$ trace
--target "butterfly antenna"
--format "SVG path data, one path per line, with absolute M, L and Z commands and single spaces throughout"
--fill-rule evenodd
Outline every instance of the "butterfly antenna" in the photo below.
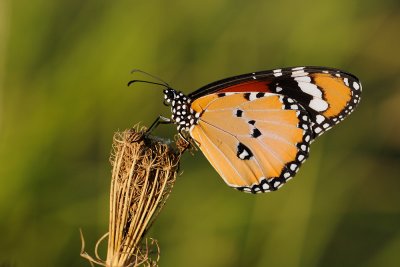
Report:
M 139 69 L 133 69 L 131 72 L 131 74 L 136 73 L 136 72 L 144 74 L 160 82 L 165 85 L 165 86 L 169 88 L 170 87 L 169 84 L 160 78 L 156 76 L 146 72 Z
M 130 86 L 131 84 L 139 82 L 144 83 L 159 85 L 167 88 L 170 88 L 169 85 L 161 83 L 154 82 L 143 80 L 132 80 L 128 82 L 127 86 Z

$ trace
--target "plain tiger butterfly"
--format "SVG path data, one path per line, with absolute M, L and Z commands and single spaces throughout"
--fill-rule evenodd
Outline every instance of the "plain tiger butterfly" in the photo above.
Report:
M 171 107 L 172 114 L 171 118 L 160 117 L 152 126 L 162 123 L 172 123 L 177 125 L 178 132 L 183 136 L 189 135 L 195 142 L 215 169 L 228 185 L 244 192 L 259 193 L 274 191 L 278 189 L 294 176 L 308 157 L 310 144 L 319 136 L 340 122 L 354 111 L 359 102 L 362 88 L 359 79 L 351 74 L 337 69 L 322 67 L 294 67 L 249 73 L 220 80 L 209 84 L 187 95 L 170 87 L 167 83 L 157 83 L 139 80 L 134 80 L 129 83 L 141 81 L 165 86 L 164 95 L 164 103 Z

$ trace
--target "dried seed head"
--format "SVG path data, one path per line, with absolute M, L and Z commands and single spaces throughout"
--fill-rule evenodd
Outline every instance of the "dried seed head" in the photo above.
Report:
M 172 147 L 170 142 L 158 138 L 144 136 L 145 129 L 138 130 L 138 125 L 132 129 L 122 132 L 118 132 L 114 135 L 113 148 L 110 159 L 113 168 L 110 195 L 110 210 L 107 259 L 103 261 L 96 253 L 96 260 L 82 250 L 81 255 L 94 263 L 106 266 L 137 266 L 142 265 L 157 266 L 159 255 L 157 242 L 152 239 L 143 239 L 145 234 L 159 213 L 171 191 L 177 175 L 181 153 L 186 149 L 186 142 L 176 141 L 176 148 Z M 150 250 L 156 250 L 156 256 L 150 256 Z

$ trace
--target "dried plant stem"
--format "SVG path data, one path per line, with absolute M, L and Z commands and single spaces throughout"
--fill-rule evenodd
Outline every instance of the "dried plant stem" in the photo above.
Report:
M 105 266 L 121 267 L 142 265 L 151 266 L 156 266 L 159 259 L 159 248 L 157 242 L 153 239 L 143 240 L 144 236 L 164 204 L 171 190 L 176 178 L 181 154 L 186 148 L 186 143 L 179 139 L 176 145 L 178 149 L 173 148 L 160 140 L 152 139 L 144 136 L 144 130 L 139 131 L 137 127 L 114 135 L 113 146 L 113 152 L 110 160 L 113 167 L 110 194 L 109 232 L 99 240 L 96 245 L 95 260 L 84 251 L 84 240 L 82 239 L 82 250 L 81 255 L 93 263 Z M 98 244 L 108 235 L 107 259 L 105 261 L 100 258 L 97 252 Z M 155 250 L 156 256 L 150 256 L 150 250 Z

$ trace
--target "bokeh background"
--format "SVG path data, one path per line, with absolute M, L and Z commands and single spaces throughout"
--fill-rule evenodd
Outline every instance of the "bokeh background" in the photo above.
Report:
M 93 254 L 94 243 L 108 230 L 108 194 L 111 168 L 108 161 L 113 133 L 130 127 L 139 122 L 148 125 L 160 114 L 169 115 L 169 110 L 162 105 L 163 97 L 160 88 L 147 85 L 125 86 L 129 80 L 141 76 L 128 73 L 136 67 L 161 77 L 177 89 L 189 92 L 209 82 L 232 75 L 287 66 L 320 65 L 340 68 L 358 75 L 363 83 L 363 100 L 355 113 L 312 145 L 310 158 L 295 178 L 278 192 L 256 196 L 238 192 L 226 186 L 201 153 L 184 155 L 181 174 L 165 207 L 149 235 L 158 239 L 161 250 L 160 266 L 286 266 L 291 267 L 308 266 L 400 266 L 400 5 L 398 0 L 372 1 L 355 0 L 315 1 L 239 1 L 217 0 L 190 1 L 180 0 L 163 1 L 49 0 L 0 0 L 0 266 L 90 266 L 79 254 L 81 245 L 78 228 L 83 228 L 88 252 Z M 163 126 L 156 131 L 159 136 L 172 136 L 177 130 L 172 126 Z

